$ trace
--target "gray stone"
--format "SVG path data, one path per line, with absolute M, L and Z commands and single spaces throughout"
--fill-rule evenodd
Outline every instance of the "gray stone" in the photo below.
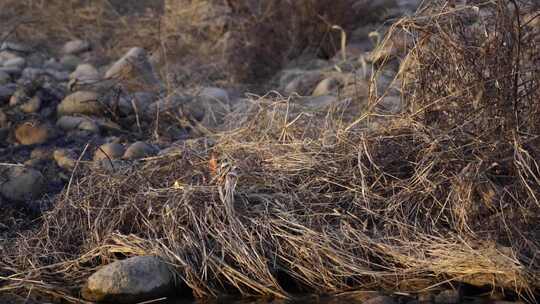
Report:
M 60 71 L 53 69 L 46 69 L 44 73 L 51 76 L 55 79 L 60 82 L 65 82 L 69 81 L 70 74 L 68 72 L 64 71 Z
M 151 145 L 141 141 L 139 141 L 130 145 L 126 150 L 123 156 L 123 159 L 126 159 L 130 160 L 139 159 L 151 156 L 156 154 L 157 153 L 157 149 Z
M 26 102 L 21 105 L 19 107 L 22 112 L 27 113 L 34 113 L 38 112 L 41 107 L 42 102 L 40 97 L 36 95 Z
M 58 115 L 83 114 L 96 115 L 101 114 L 102 110 L 102 106 L 98 100 L 98 94 L 94 92 L 86 91 L 78 91 L 64 98 L 57 108 Z
M 30 100 L 30 98 L 27 94 L 26 90 L 21 86 L 15 91 L 9 100 L 9 105 L 12 107 L 18 106 Z
M 89 81 L 93 80 L 95 81 L 99 79 L 99 73 L 98 71 L 93 65 L 89 64 L 82 64 L 78 65 L 74 72 L 72 72 L 69 76 L 70 79 L 76 79 L 82 81 Z
M 439 304 L 457 304 L 461 303 L 461 294 L 459 290 L 444 290 L 435 296 L 434 303 Z
M 387 296 L 379 296 L 372 298 L 362 303 L 364 304 L 395 304 L 396 302 L 394 298 Z
M 101 145 L 95 152 L 93 158 L 94 161 L 99 161 L 111 159 L 111 160 L 120 159 L 124 154 L 125 150 L 124 146 L 118 143 L 109 143 L 107 144 Z
M 77 161 L 77 157 L 75 153 L 71 150 L 65 149 L 58 149 L 53 152 L 53 157 L 55 161 L 59 167 L 70 171 L 74 169 Z
M 18 55 L 12 52 L 8 51 L 0 51 L 0 65 L 3 65 L 3 63 L 11 59 L 13 59 L 19 57 Z
M 24 68 L 26 64 L 26 60 L 24 58 L 20 57 L 16 57 L 8 60 L 3 63 L 3 66 L 6 67 L 13 67 L 17 68 L 22 69 Z
M 118 105 L 121 112 L 126 115 L 131 114 L 136 112 L 139 114 L 145 113 L 147 107 L 158 98 L 155 94 L 148 92 L 135 92 L 132 96 L 128 97 L 120 98 Z
M 17 88 L 16 84 L 7 84 L 5 85 L 0 85 L 0 105 L 4 104 L 9 101 L 11 97 L 15 92 Z
M 11 76 L 7 73 L 3 71 L 0 71 L 0 85 L 4 85 L 10 83 L 11 81 Z
M 78 129 L 82 131 L 86 131 L 92 133 L 98 133 L 100 132 L 100 128 L 99 124 L 95 121 L 90 119 L 88 119 L 83 121 L 78 125 Z
M 88 131 L 94 133 L 98 133 L 100 130 L 98 123 L 94 120 L 90 118 L 86 117 L 82 117 L 65 115 L 61 117 L 57 120 L 57 126 L 61 129 L 67 132 L 77 130 Z
M 81 63 L 81 59 L 77 56 L 73 55 L 66 55 L 62 57 L 61 56 L 60 62 L 66 71 L 67 70 L 73 70 Z
M 28 80 L 33 81 L 39 78 L 40 76 L 47 75 L 47 72 L 43 69 L 39 68 L 35 68 L 27 67 L 22 71 L 22 75 L 20 76 Z
M 5 51 L 11 51 L 24 53 L 28 53 L 32 52 L 32 48 L 29 47 L 29 46 L 19 43 L 18 43 L 6 41 L 0 46 L 0 50 Z
M 14 167 L 10 172 L 7 181 L 0 186 L 0 192 L 3 196 L 12 201 L 20 202 L 37 199 L 44 193 L 46 185 L 45 177 L 38 171 L 33 169 L 21 167 Z
M 33 149 L 30 155 L 30 158 L 32 159 L 45 160 L 51 160 L 53 155 L 52 152 L 49 148 L 45 147 L 37 147 Z
M 166 296 L 172 292 L 174 288 L 175 278 L 174 274 L 168 265 L 159 258 L 150 256 L 142 256 L 114 262 L 105 266 L 89 277 L 82 291 L 82 295 L 85 300 L 97 302 L 132 303 L 140 302 Z
M 0 129 L 8 127 L 9 122 L 8 119 L 7 115 L 0 109 Z
M 73 40 L 68 42 L 63 45 L 62 52 L 65 54 L 70 54 L 74 55 L 82 53 L 90 50 L 91 46 L 89 42 L 84 40 L 76 39 L 78 40 Z
M 59 71 L 61 71 L 65 69 L 65 66 L 54 58 L 50 58 L 44 63 L 43 67 L 46 69 L 51 69 Z
M 0 67 L 0 71 L 6 73 L 12 77 L 12 78 L 16 78 L 22 74 L 22 70 L 20 68 L 14 67 Z

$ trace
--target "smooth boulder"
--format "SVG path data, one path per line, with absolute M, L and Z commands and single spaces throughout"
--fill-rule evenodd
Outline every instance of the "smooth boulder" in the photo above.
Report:
M 12 201 L 21 202 L 37 199 L 44 193 L 46 186 L 46 182 L 44 176 L 38 171 L 30 168 L 20 167 L 14 167 L 9 173 L 7 181 L 0 186 L 0 193 L 6 198 Z
M 78 114 L 97 115 L 101 113 L 103 108 L 98 99 L 98 94 L 94 92 L 88 91 L 78 91 L 64 98 L 60 104 L 58 105 L 57 110 L 59 116 L 66 115 Z
M 173 292 L 175 283 L 174 274 L 168 265 L 158 257 L 150 256 L 142 256 L 125 259 L 127 260 L 117 261 L 105 266 L 89 277 L 82 290 L 82 295 L 85 300 L 96 302 L 127 303 L 136 303 L 166 296 Z
M 155 155 L 157 152 L 155 148 L 151 145 L 141 141 L 139 141 L 130 145 L 126 150 L 123 156 L 123 159 L 132 160 L 139 159 Z
M 23 145 L 29 145 L 40 144 L 44 143 L 55 135 L 54 129 L 47 123 L 37 122 L 31 121 L 33 122 L 25 122 L 19 125 L 15 130 L 15 137 L 18 142 Z

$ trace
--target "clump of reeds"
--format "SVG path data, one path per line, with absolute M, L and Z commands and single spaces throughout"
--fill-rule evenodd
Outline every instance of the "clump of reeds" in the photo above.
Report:
M 304 111 L 295 101 L 272 95 L 251 99 L 249 110 L 229 119 L 237 124 L 229 131 L 185 143 L 178 153 L 154 157 L 111 175 L 83 165 L 52 211 L 44 214 L 42 228 L 20 235 L 3 253 L 0 266 L 8 271 L 2 289 L 29 289 L 75 296 L 79 285 L 99 266 L 129 255 L 158 254 L 176 266 L 180 277 L 198 297 L 211 297 L 233 290 L 245 295 L 289 296 L 291 291 L 335 293 L 362 288 L 417 291 L 460 282 L 507 290 L 534 302 L 534 293 L 539 291 L 540 209 L 540 172 L 538 168 L 538 99 L 540 79 L 537 66 L 538 54 L 538 27 L 531 27 L 525 13 L 530 7 L 527 1 L 478 3 L 480 16 L 472 6 L 453 7 L 442 4 L 426 9 L 418 16 L 395 24 L 410 34 L 415 43 L 402 70 L 402 94 L 410 109 L 401 115 L 381 121 L 378 128 L 370 128 L 360 120 L 350 120 L 337 108 L 325 113 Z

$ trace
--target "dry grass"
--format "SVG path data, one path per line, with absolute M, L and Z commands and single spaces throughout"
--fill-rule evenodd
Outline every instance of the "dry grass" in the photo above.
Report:
M 537 69 L 539 28 L 528 26 L 523 12 L 532 10 L 526 1 L 515 1 L 518 11 L 501 1 L 479 5 L 486 14 L 471 27 L 471 7 L 434 6 L 417 17 L 400 21 L 394 29 L 409 33 L 415 43 L 408 60 L 413 63 L 403 70 L 403 97 L 409 107 L 408 113 L 382 121 L 380 128 L 365 128 L 371 118 L 352 120 L 337 107 L 326 113 L 305 112 L 301 106 L 274 94 L 254 99 L 247 113 L 233 113 L 231 131 L 187 142 L 178 153 L 152 158 L 110 175 L 85 165 L 52 211 L 44 214 L 42 228 L 20 235 L 2 252 L 3 290 L 37 290 L 74 297 L 87 276 L 99 266 L 121 257 L 156 253 L 176 265 L 180 277 L 198 297 L 212 297 L 232 289 L 244 295 L 269 295 L 288 297 L 290 289 L 283 278 L 292 279 L 304 292 L 335 293 L 361 288 L 377 288 L 406 291 L 428 290 L 447 283 L 467 282 L 510 291 L 533 303 L 540 286 L 540 229 L 540 184 L 538 126 L 539 74 Z M 213 158 L 219 165 L 214 173 Z

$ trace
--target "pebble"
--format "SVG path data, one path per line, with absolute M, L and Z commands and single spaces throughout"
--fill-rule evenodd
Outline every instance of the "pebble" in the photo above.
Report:
M 31 81 L 35 81 L 36 80 L 41 76 L 45 75 L 48 73 L 44 70 L 45 69 L 28 67 L 23 70 L 22 69 L 22 73 L 21 77 Z
M 12 107 L 14 107 L 22 104 L 28 101 L 29 101 L 30 97 L 28 96 L 26 91 L 24 88 L 20 87 L 13 93 L 9 101 L 9 105 Z
M 15 92 L 17 88 L 16 84 L 7 84 L 5 85 L 0 85 L 0 105 L 7 103 L 11 98 L 11 97 Z
M 444 290 L 437 294 L 434 299 L 434 303 L 439 304 L 457 304 L 461 303 L 461 293 L 457 290 Z
M 46 182 L 44 176 L 38 171 L 30 168 L 20 167 L 14 167 L 9 174 L 7 182 L 3 183 L 0 187 L 0 192 L 3 196 L 12 201 L 21 202 L 39 198 L 44 193 L 46 186 Z
M 22 74 L 22 70 L 20 68 L 14 67 L 0 67 L 0 71 L 8 74 L 9 75 L 13 78 L 15 78 L 21 75 Z
M 372 298 L 362 303 L 364 304 L 394 304 L 396 303 L 395 299 L 389 296 L 379 296 Z
M 66 55 L 62 57 L 61 56 L 60 63 L 64 68 L 66 70 L 72 71 L 76 69 L 77 66 L 81 63 L 81 59 L 77 56 L 73 55 Z
M 33 149 L 30 155 L 30 157 L 31 159 L 48 160 L 52 159 L 53 155 L 51 149 L 43 147 L 37 147 Z
M 85 300 L 96 302 L 136 303 L 154 299 L 166 296 L 173 291 L 175 283 L 175 277 L 168 264 L 156 257 L 147 256 L 129 258 L 125 260 L 114 262 L 103 267 L 89 277 L 82 290 L 82 295 Z
M 4 71 L 0 71 L 0 85 L 4 85 L 10 83 L 11 81 L 11 76 L 7 73 Z
M 100 79 L 99 78 L 99 73 L 98 71 L 93 65 L 89 64 L 81 64 L 76 67 L 76 68 L 74 72 L 73 72 L 69 75 L 69 79 L 75 79 L 83 81 L 96 80 Z
M 44 143 L 48 140 L 54 136 L 54 130 L 48 124 L 34 121 L 30 122 L 25 122 L 19 125 L 15 130 L 15 137 L 18 142 L 23 145 L 29 145 L 40 144 Z
M 130 145 L 126 150 L 122 158 L 125 159 L 130 160 L 139 159 L 155 155 L 158 151 L 153 146 L 141 141 L 139 141 Z
M 94 92 L 88 91 L 78 91 L 64 98 L 60 104 L 58 105 L 57 110 L 59 116 L 66 115 L 77 114 L 81 114 L 96 115 L 102 113 L 102 105 L 98 101 L 98 94 Z
M 125 150 L 124 146 L 118 143 L 109 143 L 107 144 L 101 145 L 95 152 L 93 158 L 94 161 L 96 161 L 120 159 L 124 154 Z
M 26 102 L 21 105 L 20 106 L 21 111 L 25 113 L 34 113 L 38 112 L 41 106 L 42 102 L 40 97 L 36 95 Z
M 8 122 L 9 124 L 8 118 L 4 111 L 3 112 L 0 108 L 0 129 L 8 127 Z
M 4 62 L 3 65 L 4 67 L 13 68 L 17 68 L 22 69 L 24 68 L 26 64 L 26 60 L 24 58 L 20 57 L 16 57 L 14 58 L 13 58 Z
M 67 132 L 71 131 L 78 130 L 88 131 L 92 133 L 98 133 L 100 130 L 99 125 L 93 120 L 87 117 L 70 116 L 66 115 L 59 118 L 56 123 L 59 128 Z
M 77 157 L 74 151 L 67 149 L 58 149 L 53 152 L 53 157 L 57 165 L 61 168 L 70 171 L 74 169 L 77 161 Z
M 65 43 L 61 51 L 65 54 L 69 54 L 74 55 L 82 53 L 90 50 L 91 46 L 89 42 L 84 40 L 78 39 L 77 40 L 73 40 Z
M 4 41 L 0 47 L 0 50 L 5 51 L 12 51 L 24 53 L 28 53 L 32 52 L 32 48 L 31 48 L 28 46 L 20 43 L 5 41 L 5 43 Z
M 19 57 L 18 55 L 12 52 L 8 51 L 0 51 L 0 65 L 3 65 L 3 63 L 11 59 L 13 59 Z
M 127 96 L 119 99 L 118 106 L 120 111 L 125 115 L 128 115 L 136 112 L 139 114 L 145 113 L 147 107 L 154 101 L 158 98 L 155 94 L 148 92 L 135 92 L 131 98 Z

